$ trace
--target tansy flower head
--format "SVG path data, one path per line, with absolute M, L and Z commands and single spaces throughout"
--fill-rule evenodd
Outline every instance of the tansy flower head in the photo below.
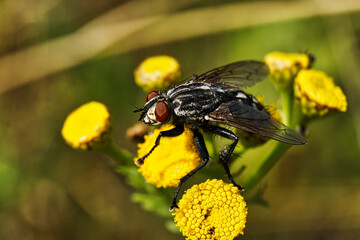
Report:
M 191 189 L 187 190 L 179 202 L 179 208 L 174 211 L 176 225 L 180 227 L 180 230 L 187 239 L 233 239 L 240 234 L 242 234 L 245 227 L 247 212 L 246 204 L 243 197 L 239 194 L 239 189 L 232 184 L 227 184 L 220 180 L 213 179 L 215 180 L 208 180 L 204 183 L 198 185 L 194 185 Z
M 193 134 L 189 129 L 185 127 L 185 131 L 180 136 L 174 137 L 165 137 L 161 138 L 160 144 L 144 161 L 139 170 L 139 171 L 149 183 L 153 184 L 157 187 L 176 187 L 179 183 L 180 179 L 200 164 L 200 157 L 195 145 L 194 146 Z M 157 137 L 161 131 L 168 130 L 175 127 L 171 125 L 163 125 L 159 128 L 154 130 L 153 135 L 145 135 L 145 142 L 138 145 L 138 157 L 142 157 L 147 154 L 154 145 Z
M 338 111 L 345 112 L 347 109 L 347 102 L 346 97 L 340 87 L 336 86 L 332 78 L 328 76 L 323 72 L 315 70 L 301 70 L 297 76 L 295 80 L 294 90 L 295 96 L 299 101 L 301 106 L 302 112 L 306 115 L 310 116 L 319 115 L 321 116 L 331 111 Z
M 161 56 L 156 56 L 150 57 L 146 59 L 139 65 L 135 71 L 135 81 L 137 85 L 144 89 L 145 93 L 151 90 L 165 88 L 171 85 L 171 84 L 180 80 L 181 75 L 180 66 L 178 62 L 175 58 L 169 56 L 163 55 L 159 55 Z
M 65 121 L 61 132 L 64 139 L 70 146 L 76 149 L 87 150 L 94 148 L 96 144 L 104 140 L 106 134 L 110 128 L 110 115 L 108 110 L 104 104 L 97 102 L 93 101 L 88 103 L 81 106 L 68 115 Z
M 307 54 L 301 53 L 292 53 L 274 52 L 270 52 L 265 57 L 265 63 L 269 66 L 270 70 L 270 76 L 273 82 L 277 87 L 281 88 L 285 88 L 292 85 L 294 78 L 300 69 L 304 69 L 309 68 L 314 58 Z

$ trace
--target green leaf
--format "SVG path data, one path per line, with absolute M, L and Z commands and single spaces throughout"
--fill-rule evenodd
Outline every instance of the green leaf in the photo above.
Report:
M 138 190 L 140 190 L 148 192 L 152 192 L 156 191 L 156 188 L 152 185 L 147 183 L 143 176 L 138 172 L 138 168 L 135 166 L 120 166 L 116 168 L 116 170 L 117 172 L 126 176 L 127 178 L 127 183 L 132 186 Z
M 177 227 L 175 222 L 173 221 L 175 220 L 167 220 L 165 223 L 165 227 L 171 232 L 176 234 L 180 234 L 179 227 Z
M 169 218 L 170 216 L 171 218 L 171 214 L 169 210 L 170 203 L 168 199 L 165 199 L 165 196 L 154 193 L 154 194 L 136 193 L 132 194 L 132 200 L 135 202 L 140 203 L 140 204 L 145 210 L 156 213 L 160 216 Z

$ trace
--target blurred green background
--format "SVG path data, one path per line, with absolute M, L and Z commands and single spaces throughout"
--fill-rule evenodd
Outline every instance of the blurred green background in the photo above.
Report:
M 106 156 L 95 152 L 78 152 L 67 146 L 61 138 L 60 131 L 67 114 L 80 105 L 92 100 L 103 102 L 111 111 L 113 118 L 114 139 L 119 146 L 135 153 L 137 147 L 125 139 L 125 130 L 138 119 L 132 112 L 135 106 L 142 106 L 145 94 L 134 85 L 133 70 L 145 58 L 152 55 L 165 54 L 173 56 L 179 60 L 185 77 L 234 61 L 247 59 L 260 60 L 270 51 L 307 52 L 316 55 L 315 68 L 325 71 L 342 87 L 348 98 L 349 107 L 347 113 L 340 113 L 314 122 L 310 127 L 309 144 L 292 148 L 261 183 L 267 186 L 265 194 L 269 207 L 250 205 L 247 226 L 243 239 L 360 239 L 360 81 L 360 0 L 254 1 L 157 0 L 153 1 L 133 1 L 5 0 L 0 3 L 0 239 L 183 239 L 182 235 L 174 235 L 165 229 L 163 219 L 142 210 L 138 204 L 131 202 L 130 195 L 133 189 L 126 184 L 124 178 L 113 171 Z M 268 79 L 249 91 L 256 95 L 264 95 L 267 104 L 277 101 L 278 95 Z M 255 163 L 261 152 L 256 150 L 242 157 L 245 164 Z

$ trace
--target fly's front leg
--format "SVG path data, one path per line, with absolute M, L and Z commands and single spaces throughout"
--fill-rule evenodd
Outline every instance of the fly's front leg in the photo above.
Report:
M 233 178 L 231 174 L 228 166 L 227 163 L 231 156 L 239 140 L 239 138 L 236 134 L 229 130 L 218 126 L 217 126 L 206 125 L 202 127 L 204 131 L 210 132 L 212 133 L 228 139 L 233 140 L 233 142 L 222 150 L 220 154 L 220 162 L 222 163 L 226 173 L 227 174 L 230 181 L 236 186 L 237 186 L 240 191 L 244 191 L 244 188 L 237 184 Z
M 144 161 L 153 151 L 160 143 L 160 139 L 163 137 L 173 137 L 181 135 L 184 131 L 184 125 L 182 124 L 180 125 L 176 125 L 175 128 L 165 131 L 161 131 L 157 137 L 157 138 L 154 145 L 148 153 L 142 157 L 136 160 L 135 163 L 137 166 L 141 166 L 144 162 Z
M 181 178 L 178 186 L 174 194 L 171 206 L 170 205 L 170 210 L 171 212 L 174 208 L 178 208 L 176 201 L 179 192 L 182 185 L 186 180 L 192 176 L 207 164 L 209 160 L 209 155 L 202 134 L 197 129 L 193 129 L 194 138 L 194 142 L 198 150 L 200 156 L 203 160 L 201 164 L 187 174 L 183 177 Z

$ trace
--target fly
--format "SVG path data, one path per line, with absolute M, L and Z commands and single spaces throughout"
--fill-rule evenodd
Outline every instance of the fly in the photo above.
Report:
M 298 133 L 271 117 L 263 105 L 258 102 L 255 97 L 242 91 L 243 88 L 249 87 L 259 82 L 269 74 L 269 69 L 263 62 L 253 61 L 239 61 L 209 71 L 198 76 L 194 75 L 188 80 L 165 91 L 150 91 L 146 97 L 146 102 L 143 108 L 133 111 L 142 113 L 139 120 L 147 124 L 155 126 L 167 123 L 174 125 L 172 129 L 160 132 L 152 149 L 145 155 L 137 160 L 136 164 L 140 166 L 159 144 L 162 137 L 175 137 L 183 133 L 185 125 L 190 128 L 194 136 L 194 141 L 202 161 L 200 165 L 181 178 L 172 200 L 170 210 L 177 208 L 176 200 L 182 184 L 207 164 L 209 160 L 209 155 L 202 135 L 199 129 L 217 135 L 232 141 L 232 143 L 225 147 L 220 154 L 220 160 L 230 181 L 241 190 L 244 189 L 235 182 L 230 172 L 227 162 L 231 156 L 239 140 L 238 136 L 228 129 L 218 126 L 218 124 L 225 124 L 242 130 L 285 143 L 295 145 L 305 144 L 306 140 Z

